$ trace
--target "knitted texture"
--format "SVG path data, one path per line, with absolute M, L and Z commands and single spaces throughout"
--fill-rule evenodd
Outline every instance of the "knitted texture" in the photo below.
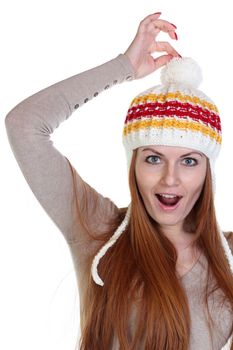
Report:
M 123 142 L 126 151 L 128 170 L 130 166 L 132 155 L 132 151 L 138 147 L 150 145 L 179 146 L 201 151 L 209 158 L 211 170 L 213 187 L 213 193 L 216 187 L 214 169 L 215 161 L 219 153 L 222 140 L 222 136 L 221 123 L 218 110 L 212 100 L 201 91 L 195 87 L 200 83 L 202 78 L 200 69 L 196 62 L 190 58 L 174 58 L 165 66 L 161 72 L 161 80 L 164 84 L 155 86 L 141 93 L 133 99 L 128 110 L 124 125 L 123 136 Z
M 200 151 L 208 157 L 210 164 L 212 180 L 213 193 L 215 193 L 216 185 L 214 170 L 215 162 L 219 154 L 222 141 L 222 136 L 221 123 L 218 110 L 213 101 L 201 91 L 197 89 L 202 80 L 202 74 L 199 65 L 191 58 L 186 57 L 182 58 L 174 58 L 166 64 L 162 70 L 160 76 L 162 84 L 150 88 L 136 96 L 131 103 L 126 116 L 123 133 L 123 143 L 125 147 L 127 159 L 128 171 L 130 167 L 133 150 L 141 146 L 156 145 L 172 146 L 189 148 Z M 125 218 L 108 242 L 102 247 L 95 257 L 92 264 L 92 277 L 97 284 L 103 286 L 104 284 L 98 273 L 97 268 L 99 261 L 107 251 L 116 241 L 124 231 L 128 224 L 130 219 L 131 206 L 129 205 Z M 233 258 L 227 241 L 219 227 L 219 232 L 224 250 L 230 267 L 233 273 Z

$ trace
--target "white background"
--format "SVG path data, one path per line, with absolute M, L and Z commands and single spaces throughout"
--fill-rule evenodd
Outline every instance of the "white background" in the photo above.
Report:
M 78 294 L 74 271 L 68 247 L 61 233 L 47 215 L 32 193 L 19 169 L 9 145 L 5 130 L 4 120 L 7 113 L 20 101 L 43 88 L 68 77 L 101 64 L 125 52 L 135 35 L 140 21 L 148 15 L 162 10 L 161 18 L 169 20 L 177 26 L 178 41 L 172 41 L 168 36 L 161 33 L 157 40 L 166 40 L 172 43 L 182 56 L 190 56 L 197 60 L 202 68 L 204 79 L 200 89 L 212 98 L 220 110 L 223 130 L 223 145 L 216 167 L 217 192 L 215 197 L 217 217 L 223 230 L 232 230 L 232 199 L 233 195 L 232 182 L 233 173 L 232 162 L 232 132 L 233 128 L 232 105 L 232 19 L 231 2 L 224 0 L 220 2 L 178 0 L 144 1 L 116 1 L 102 0 L 94 1 L 52 0 L 27 1 L 6 0 L 1 2 L 0 15 L 1 53 L 0 75 L 1 101 L 0 105 L 1 119 L 0 137 L 1 141 L 0 158 L 1 162 L 0 201 L 1 211 L 0 230 L 1 234 L 0 247 L 0 274 L 1 278 L 0 299 L 0 349 L 9 350 L 17 349 L 32 350 L 73 350 L 79 329 L 78 304 Z M 55 145 L 71 162 L 86 181 L 103 194 L 109 197 L 119 206 L 127 206 L 129 202 L 126 161 L 121 139 L 123 124 L 129 104 L 135 95 L 151 86 L 159 84 L 159 72 L 154 73 L 143 79 L 118 85 L 104 92 L 77 111 L 51 135 Z

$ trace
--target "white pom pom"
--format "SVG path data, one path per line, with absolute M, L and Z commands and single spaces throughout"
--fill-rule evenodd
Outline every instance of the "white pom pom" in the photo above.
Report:
M 160 76 L 161 81 L 163 85 L 172 84 L 170 83 L 188 85 L 194 88 L 198 88 L 202 80 L 202 72 L 200 66 L 192 58 L 186 57 L 180 58 L 174 57 L 165 65 L 161 71 Z

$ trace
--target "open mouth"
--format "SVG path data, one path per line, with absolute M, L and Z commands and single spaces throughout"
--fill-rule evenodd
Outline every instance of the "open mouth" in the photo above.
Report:
M 173 208 L 172 207 L 176 206 L 181 199 L 183 197 L 179 196 L 175 196 L 170 198 L 169 197 L 165 197 L 159 194 L 156 194 L 157 199 L 158 197 L 159 202 L 165 206 L 169 207 Z

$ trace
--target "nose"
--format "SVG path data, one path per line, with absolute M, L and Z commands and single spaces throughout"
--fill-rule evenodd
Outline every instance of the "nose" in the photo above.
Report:
M 179 184 L 180 182 L 179 175 L 177 167 L 173 164 L 170 163 L 165 166 L 162 173 L 162 181 L 165 185 L 170 186 L 175 186 Z

